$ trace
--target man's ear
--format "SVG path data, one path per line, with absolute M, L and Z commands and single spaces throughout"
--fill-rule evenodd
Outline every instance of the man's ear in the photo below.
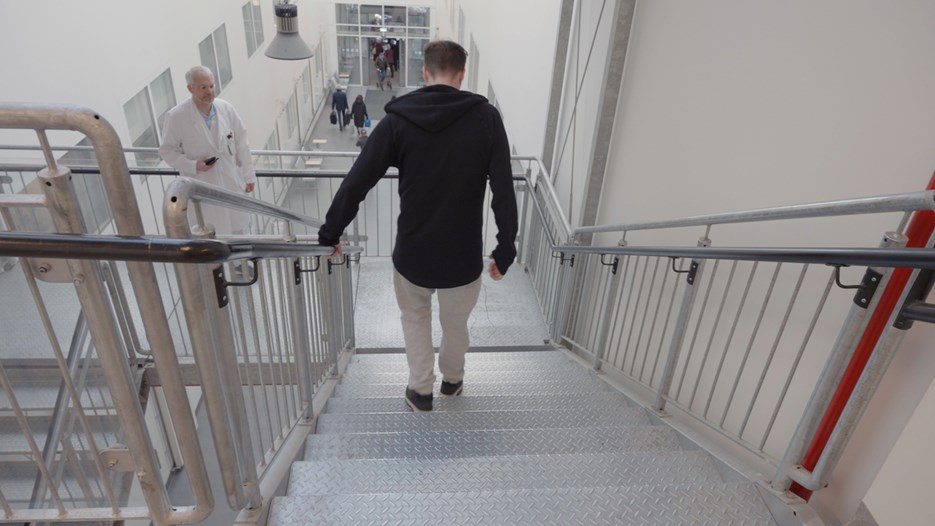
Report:
M 463 68 L 458 74 L 456 78 L 458 87 L 460 89 L 465 77 L 465 71 Z
M 427 85 L 429 82 L 429 73 L 427 69 L 423 65 L 422 72 L 424 81 Z

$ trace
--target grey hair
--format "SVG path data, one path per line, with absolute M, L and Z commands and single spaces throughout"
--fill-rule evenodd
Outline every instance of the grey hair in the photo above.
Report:
M 193 67 L 185 73 L 185 77 L 187 85 L 192 86 L 194 85 L 194 80 L 196 76 L 207 76 L 214 79 L 213 72 L 208 68 L 204 66 L 199 65 Z

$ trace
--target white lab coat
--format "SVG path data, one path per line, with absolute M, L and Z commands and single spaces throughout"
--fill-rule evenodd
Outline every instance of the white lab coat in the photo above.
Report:
M 247 184 L 257 182 L 247 138 L 246 129 L 239 115 L 231 104 L 221 99 L 215 98 L 214 103 L 216 114 L 211 130 L 207 127 L 201 114 L 191 99 L 184 101 L 168 112 L 164 128 L 162 144 L 159 149 L 160 156 L 168 165 L 179 171 L 181 175 L 219 186 L 234 192 L 244 192 Z M 246 214 L 232 210 L 203 203 L 202 207 L 205 223 L 213 225 L 217 234 L 221 235 L 244 231 L 248 222 Z M 206 172 L 196 172 L 196 160 L 217 155 L 218 161 Z

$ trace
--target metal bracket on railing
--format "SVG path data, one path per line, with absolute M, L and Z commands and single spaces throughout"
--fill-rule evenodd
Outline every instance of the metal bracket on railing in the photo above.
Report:
M 607 262 L 604 257 L 611 254 L 601 254 L 600 263 L 605 266 L 610 266 L 612 274 L 616 274 L 618 269 L 619 257 L 614 256 L 612 262 Z
M 841 282 L 840 275 L 840 268 L 850 266 L 846 264 L 836 264 L 830 263 L 826 265 L 834 268 L 834 279 L 837 286 L 842 289 L 855 289 L 858 291 L 854 298 L 854 303 L 860 307 L 865 308 L 868 306 L 877 289 L 882 278 L 882 274 L 870 268 L 867 269 L 861 283 L 854 285 L 845 285 Z
M 308 269 L 301 269 L 300 258 L 296 258 L 293 265 L 294 271 L 294 280 L 296 285 L 301 284 L 301 273 L 313 273 L 320 269 L 321 264 L 320 261 L 320 256 L 314 256 L 314 264 L 312 268 Z
M 255 284 L 258 280 L 259 275 L 258 266 L 258 262 L 260 258 L 252 258 L 249 260 L 252 264 L 252 270 L 253 276 L 251 280 L 246 282 L 230 282 L 225 279 L 223 265 L 219 266 L 212 271 L 214 279 L 219 308 L 225 308 L 228 304 L 227 287 L 248 286 Z
M 858 290 L 854 298 L 854 303 L 860 307 L 864 308 L 868 307 L 882 279 L 883 274 L 871 268 L 868 268 L 862 280 L 861 285 L 858 286 Z M 836 268 L 836 282 L 838 282 L 838 276 L 839 272 Z
M 553 252 L 551 255 L 552 257 L 560 260 L 558 264 L 563 265 L 565 261 L 570 261 L 570 267 L 574 266 L 575 255 L 573 254 L 569 257 L 566 258 L 564 252 Z
M 345 254 L 339 263 L 334 263 L 332 259 L 327 259 L 328 273 L 329 275 L 333 273 L 333 267 L 337 266 L 341 266 L 347 264 L 349 265 L 348 256 Z
M 360 263 L 362 254 L 362 252 L 357 252 L 356 257 L 348 256 L 348 263 Z
M 674 256 L 668 256 L 671 261 L 671 266 L 674 273 L 681 274 L 683 273 L 688 274 L 687 278 L 687 282 L 689 285 L 693 285 L 695 278 L 699 265 L 697 261 L 693 260 L 691 262 L 689 270 L 678 270 L 675 266 L 675 261 L 681 258 Z

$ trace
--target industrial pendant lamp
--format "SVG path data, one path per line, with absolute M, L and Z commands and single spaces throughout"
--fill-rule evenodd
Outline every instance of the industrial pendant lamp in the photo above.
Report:
M 265 55 L 271 58 L 281 60 L 300 60 L 313 57 L 313 53 L 306 43 L 301 38 L 298 31 L 297 14 L 297 5 L 282 3 L 274 5 L 277 33 L 268 46 Z

